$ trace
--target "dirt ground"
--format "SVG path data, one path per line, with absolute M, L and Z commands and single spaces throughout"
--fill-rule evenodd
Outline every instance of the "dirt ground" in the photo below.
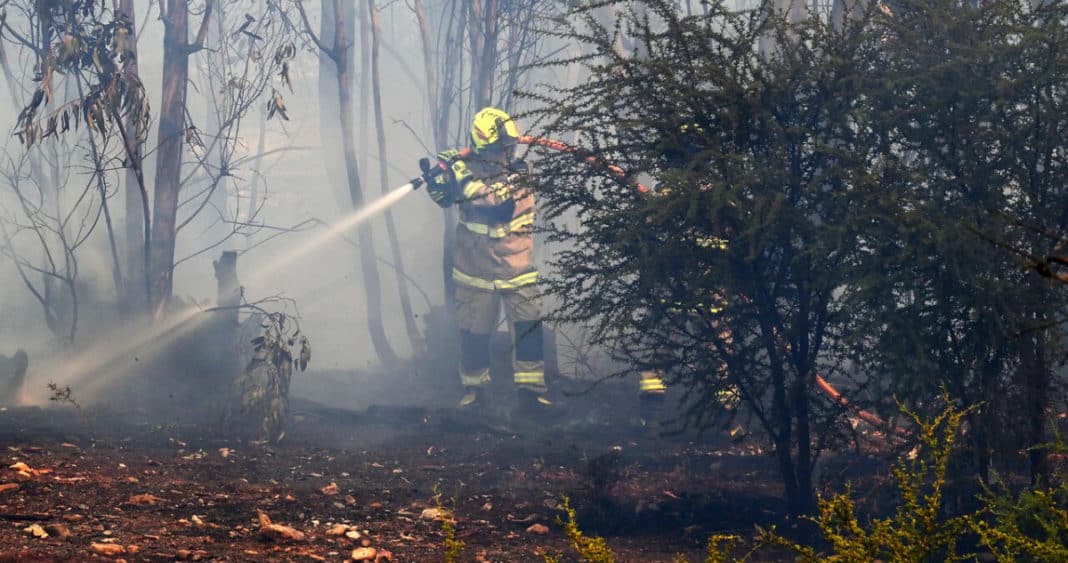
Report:
M 190 415 L 165 422 L 116 407 L 8 408 L 0 412 L 0 561 L 70 561 L 101 559 L 137 561 L 345 561 L 361 546 L 375 549 L 380 561 L 443 561 L 446 530 L 441 515 L 455 515 L 454 538 L 464 543 L 459 561 L 541 561 L 540 553 L 562 554 L 564 561 L 577 560 L 558 522 L 561 499 L 569 496 L 586 533 L 603 535 L 622 561 L 673 561 L 678 554 L 702 562 L 706 536 L 718 532 L 752 537 L 754 523 L 775 523 L 780 517 L 781 503 L 771 460 L 749 445 L 732 443 L 725 435 L 655 437 L 628 424 L 629 413 L 613 408 L 607 393 L 547 426 L 509 419 L 506 411 L 476 421 L 449 408 L 369 405 L 356 410 L 295 398 L 288 434 L 277 446 L 237 437 L 223 420 Z

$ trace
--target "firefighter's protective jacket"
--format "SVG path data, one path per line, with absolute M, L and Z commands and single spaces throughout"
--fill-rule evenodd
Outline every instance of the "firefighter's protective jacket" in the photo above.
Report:
M 451 173 L 443 177 L 443 181 L 428 185 L 428 192 L 440 206 L 459 205 L 460 219 L 457 229 L 453 276 L 454 281 L 461 285 L 484 290 L 513 290 L 536 283 L 538 274 L 533 261 L 533 227 L 535 215 L 535 199 L 531 190 L 520 186 L 504 162 L 483 158 L 476 152 L 458 159 L 458 151 L 447 151 L 438 155 L 449 166 Z

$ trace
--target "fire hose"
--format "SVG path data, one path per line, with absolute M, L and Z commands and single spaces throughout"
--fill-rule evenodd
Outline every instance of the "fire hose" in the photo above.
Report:
M 586 150 L 557 140 L 526 135 L 518 137 L 518 143 L 522 144 L 538 146 L 573 155 L 587 163 L 591 167 L 605 170 L 619 178 L 626 178 L 626 172 L 618 166 L 607 162 Z M 424 178 L 435 177 L 445 172 L 446 162 L 439 162 L 437 166 L 431 165 L 428 158 L 420 159 L 420 166 L 424 176 L 409 181 L 416 189 L 426 182 Z M 474 152 L 472 148 L 468 147 L 458 152 L 452 159 L 460 159 L 468 157 Z M 635 182 L 634 187 L 641 193 L 650 193 L 649 188 L 639 182 Z

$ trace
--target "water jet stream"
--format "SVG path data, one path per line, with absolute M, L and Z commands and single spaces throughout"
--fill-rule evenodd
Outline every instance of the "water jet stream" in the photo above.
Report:
M 88 395 L 105 384 L 130 375 L 145 365 L 143 361 L 155 358 L 182 337 L 191 333 L 213 317 L 203 313 L 212 311 L 199 306 L 191 306 L 167 316 L 151 326 L 126 326 L 115 330 L 99 341 L 47 370 L 51 375 L 51 380 L 61 386 L 74 386 L 79 395 Z M 398 187 L 381 197 L 367 204 L 300 245 L 271 259 L 266 265 L 250 274 L 249 282 L 254 283 L 268 278 L 297 260 L 317 250 L 394 205 L 416 189 L 418 183 L 414 181 Z M 36 402 L 43 402 L 41 397 L 27 397 Z
M 260 269 L 254 271 L 249 278 L 250 285 L 276 273 L 293 262 L 317 250 L 323 246 L 341 237 L 349 231 L 370 218 L 384 211 L 398 202 L 410 193 L 414 191 L 416 187 L 414 183 L 410 182 L 397 188 L 357 210 L 342 220 L 335 223 L 325 230 L 321 231 L 308 241 L 280 255 L 273 257 L 267 265 Z

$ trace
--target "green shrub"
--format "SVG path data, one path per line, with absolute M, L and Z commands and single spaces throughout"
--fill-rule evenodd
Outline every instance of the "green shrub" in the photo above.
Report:
M 971 530 L 978 534 L 981 545 L 985 547 L 1001 562 L 1034 561 L 1068 561 L 1068 484 L 1063 483 L 1053 488 L 1028 490 L 1014 496 L 1004 484 L 997 494 L 989 491 L 983 499 L 984 509 L 978 514 L 969 516 L 966 520 Z
M 583 560 L 589 563 L 614 563 L 616 558 L 602 537 L 586 537 L 578 526 L 575 509 L 570 505 L 569 497 L 564 496 L 562 509 L 566 514 L 566 521 L 558 519 L 558 523 L 563 526 L 572 547 L 580 556 Z M 559 558 L 549 554 L 542 554 L 543 560 L 547 563 L 559 563 Z
M 939 416 L 927 422 L 911 412 L 904 410 L 917 424 L 920 447 L 914 459 L 901 459 L 892 472 L 903 501 L 893 517 L 874 520 L 865 527 L 858 519 L 850 490 L 819 501 L 819 512 L 815 520 L 823 536 L 831 546 L 833 557 L 821 557 L 813 548 L 800 545 L 776 533 L 774 529 L 760 531 L 760 543 L 764 545 L 779 545 L 794 551 L 801 561 L 850 561 L 865 562 L 877 560 L 901 562 L 946 561 L 962 561 L 973 556 L 957 554 L 957 544 L 968 529 L 967 518 L 946 516 L 942 508 L 947 470 L 962 420 L 967 411 L 949 405 Z

